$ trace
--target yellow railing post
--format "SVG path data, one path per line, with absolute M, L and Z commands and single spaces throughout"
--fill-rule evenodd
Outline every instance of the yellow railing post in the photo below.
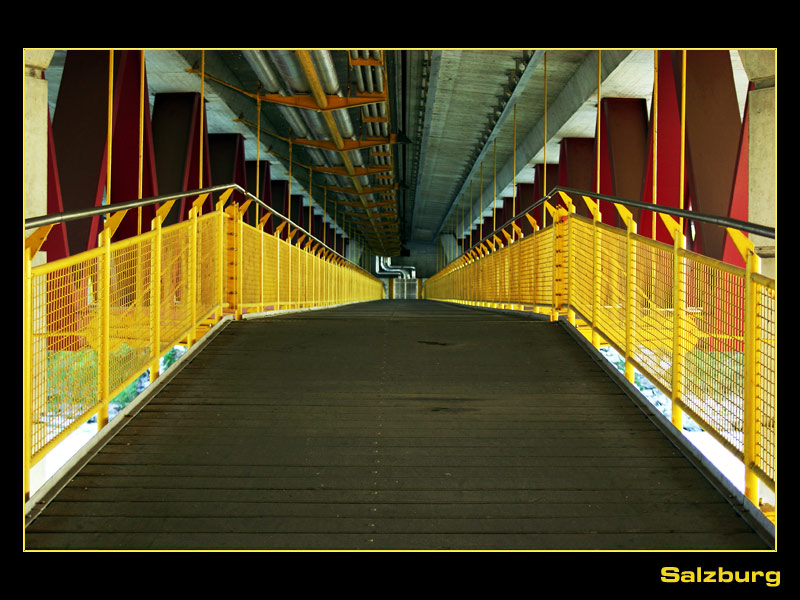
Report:
M 150 383 L 154 382 L 158 378 L 160 367 L 160 349 L 161 341 L 160 337 L 161 313 L 161 269 L 162 247 L 162 218 L 158 213 L 153 221 L 153 227 L 156 233 L 153 239 L 152 262 L 151 272 L 152 288 L 151 311 L 152 332 L 151 339 L 153 355 L 150 370 Z
M 556 321 L 558 316 L 557 309 L 557 256 L 558 250 L 557 221 L 556 210 L 549 202 L 544 201 L 542 211 L 543 219 L 547 212 L 550 212 L 552 219 L 552 246 L 551 259 L 552 263 L 551 268 L 551 298 L 550 321 Z
M 287 225 L 287 244 L 286 248 L 287 252 L 287 270 L 285 274 L 287 281 L 287 308 L 291 309 L 293 307 L 292 302 L 293 295 L 292 290 L 293 279 L 292 264 L 293 250 L 292 239 L 295 233 L 290 231 L 290 226 Z
M 30 495 L 30 472 L 32 460 L 33 438 L 33 382 L 36 377 L 34 373 L 34 321 L 41 310 L 33 296 L 33 260 L 46 239 L 53 225 L 46 225 L 39 228 L 26 238 L 23 249 L 23 296 L 24 300 L 23 331 L 23 467 L 23 491 L 26 501 Z
M 683 410 L 677 403 L 683 399 L 684 356 L 681 346 L 681 341 L 684 329 L 683 324 L 685 317 L 685 306 L 686 302 L 685 291 L 685 261 L 682 256 L 685 244 L 685 239 L 682 233 L 677 231 L 674 235 L 674 272 L 673 305 L 673 343 L 672 356 L 673 360 L 672 395 L 672 422 L 678 430 L 682 429 L 682 420 Z
M 635 308 L 635 288 L 634 284 L 635 270 L 635 260 L 633 242 L 633 236 L 636 232 L 636 223 L 631 212 L 623 206 L 615 203 L 615 206 L 626 226 L 626 256 L 625 271 L 626 275 L 625 288 L 625 346 L 624 350 L 625 368 L 625 376 L 630 382 L 634 382 L 634 370 L 631 359 L 633 339 Z
M 744 282 L 745 288 L 744 311 L 743 404 L 743 460 L 745 468 L 745 496 L 757 506 L 759 501 L 759 480 L 754 470 L 757 458 L 757 393 L 758 365 L 757 302 L 754 275 L 760 273 L 760 260 L 754 250 L 754 244 L 739 231 L 731 228 L 726 229 L 745 261 L 745 271 Z
M 759 272 L 759 258 L 751 248 L 746 255 L 744 336 L 745 340 L 744 351 L 744 382 L 743 397 L 744 409 L 743 438 L 743 447 L 745 471 L 745 495 L 753 504 L 758 505 L 758 479 L 753 469 L 756 463 L 756 392 L 757 364 L 756 349 L 756 295 L 752 274 Z
M 218 202 L 215 207 L 218 214 L 219 223 L 218 234 L 218 246 L 216 250 L 218 262 L 218 288 L 217 288 L 219 308 L 216 313 L 215 318 L 218 321 L 223 315 L 225 300 L 225 291 L 226 287 L 225 282 L 226 266 L 225 253 L 226 243 L 225 245 L 226 235 L 226 213 L 224 210 L 224 204 L 227 199 L 223 193 L 223 197 Z
M 627 306 L 626 310 L 627 314 L 626 319 L 626 339 L 625 376 L 630 382 L 634 383 L 634 369 L 631 360 L 634 349 L 634 333 L 636 329 L 636 325 L 635 318 L 637 314 L 636 305 L 636 257 L 634 241 L 634 235 L 637 229 L 636 222 L 631 217 L 628 223 L 627 240 L 627 291 L 626 300 Z
M 33 366 L 33 344 L 32 340 L 33 318 L 32 283 L 32 260 L 34 252 L 28 247 L 23 248 L 23 263 L 24 267 L 23 282 L 24 311 L 23 318 L 23 451 L 23 489 L 24 499 L 28 500 L 30 496 L 30 476 L 32 445 L 32 388 Z
M 263 230 L 266 222 L 264 219 L 258 221 L 259 241 L 259 249 L 260 253 L 259 264 L 259 312 L 264 311 L 265 307 L 264 291 L 265 267 L 264 253 L 265 233 Z
M 101 232 L 101 245 L 104 250 L 99 260 L 100 270 L 99 274 L 100 336 L 100 346 L 98 370 L 98 396 L 100 408 L 97 417 L 97 429 L 102 429 L 108 422 L 110 367 L 110 307 L 111 285 L 111 240 L 110 230 L 107 225 Z
M 570 324 L 575 325 L 576 321 L 575 316 L 575 312 L 572 306 L 572 289 L 574 246 L 573 239 L 574 235 L 573 230 L 573 225 L 574 221 L 572 217 L 576 212 L 574 204 L 569 196 L 562 191 L 558 192 L 567 207 L 566 222 L 565 226 L 567 239 L 566 258 L 566 273 L 565 280 L 566 296 L 567 318 Z
M 281 286 L 282 272 L 281 263 L 282 265 L 281 256 L 282 243 L 279 235 L 276 231 L 274 235 L 276 238 L 275 244 L 276 248 L 276 302 L 275 309 L 278 310 L 281 308 Z
M 672 376 L 671 380 L 672 394 L 672 423 L 678 430 L 682 429 L 682 420 L 683 411 L 679 404 L 682 400 L 683 392 L 684 359 L 681 344 L 681 338 L 684 329 L 683 324 L 685 317 L 685 306 L 686 300 L 685 279 L 686 279 L 684 254 L 685 242 L 681 224 L 671 217 L 660 212 L 659 215 L 673 237 L 673 296 L 672 300 L 673 308 L 672 357 Z
M 196 201 L 189 213 L 190 227 L 190 246 L 189 269 L 189 294 L 191 321 L 191 328 L 187 340 L 187 347 L 191 347 L 194 343 L 196 339 L 197 323 L 197 284 L 197 242 L 198 232 L 197 223 L 199 208 Z
M 153 243 L 151 275 L 152 285 L 152 293 L 151 310 L 152 334 L 151 338 L 153 350 L 153 355 L 150 370 L 150 382 L 154 382 L 159 375 L 160 369 L 161 334 L 161 279 L 163 231 L 162 230 L 163 222 L 176 200 L 170 200 L 161 206 L 157 211 L 151 227 L 156 231 Z
M 538 225 L 534 217 L 527 213 L 525 215 L 532 229 L 531 238 L 532 236 L 531 249 L 531 292 L 532 296 L 531 301 L 533 305 L 533 310 L 537 315 L 540 311 L 537 303 L 536 282 L 537 267 L 536 254 Z M 480 268 L 480 262 L 478 262 L 478 268 Z
M 566 279 L 565 266 L 564 262 L 566 253 L 564 241 L 569 213 L 562 207 L 558 207 L 551 212 L 553 219 L 553 305 L 550 320 L 554 321 L 558 320 L 564 296 L 566 296 Z
M 243 214 L 238 205 L 234 205 L 233 223 L 234 229 L 235 251 L 233 254 L 235 262 L 234 266 L 235 276 L 235 296 L 236 300 L 235 313 L 235 318 L 241 321 L 243 313 L 243 282 L 244 284 L 243 269 L 244 243 L 243 238 Z
M 601 342 L 598 330 L 599 301 L 600 289 L 600 258 L 601 254 L 600 250 L 599 231 L 598 223 L 600 223 L 602 218 L 601 212 L 599 206 L 599 202 L 595 202 L 586 196 L 582 196 L 584 201 L 591 212 L 593 217 L 592 238 L 592 258 L 593 280 L 592 287 L 593 291 L 592 296 L 592 321 L 591 325 L 592 335 L 592 343 L 595 348 L 601 347 Z

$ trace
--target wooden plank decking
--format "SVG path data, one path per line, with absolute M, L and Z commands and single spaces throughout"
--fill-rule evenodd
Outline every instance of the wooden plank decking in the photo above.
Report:
M 384 301 L 231 323 L 119 432 L 26 528 L 27 549 L 375 549 L 566 549 L 570 550 L 765 549 L 766 544 L 561 326 L 530 318 L 424 301 Z

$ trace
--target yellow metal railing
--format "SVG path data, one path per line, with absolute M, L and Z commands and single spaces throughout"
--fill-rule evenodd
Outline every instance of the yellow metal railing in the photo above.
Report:
M 211 191 L 198 190 L 181 196 L 195 198 L 188 220 L 167 227 L 162 224 L 178 196 L 162 202 L 149 232 L 118 242 L 109 242 L 126 211 L 113 206 L 98 210 L 108 212 L 97 249 L 33 267 L 33 261 L 54 223 L 40 225 L 27 237 L 24 261 L 24 364 L 23 374 L 24 416 L 25 495 L 29 494 L 29 470 L 69 434 L 96 414 L 100 429 L 108 423 L 108 402 L 149 369 L 151 381 L 159 376 L 159 359 L 175 344 L 191 345 L 227 312 L 239 317 L 245 312 L 324 306 L 383 298 L 382 282 L 359 268 L 234 184 L 208 190 L 223 192 L 213 212 L 203 215 L 199 211 Z M 244 223 L 241 217 L 250 201 L 259 202 L 267 211 L 256 228 Z M 262 231 L 267 218 L 284 219 L 276 236 Z M 244 206 L 233 203 L 225 208 L 231 193 L 237 189 L 249 198 Z M 281 240 L 282 229 L 289 231 Z
M 591 211 L 592 219 L 575 214 L 572 196 L 558 187 L 540 203 L 552 218 L 550 226 L 540 229 L 528 210 L 524 216 L 533 224 L 533 233 L 523 237 L 514 220 L 483 240 L 424 283 L 424 298 L 499 308 L 529 310 L 550 315 L 551 321 L 563 316 L 597 346 L 608 343 L 625 358 L 625 376 L 633 382 L 635 368 L 673 401 L 672 422 L 680 429 L 684 411 L 743 462 L 746 468 L 745 495 L 757 505 L 757 479 L 774 491 L 776 480 L 777 392 L 776 281 L 759 274 L 759 261 L 752 244 L 736 227 L 727 227 L 748 267 L 740 268 L 685 250 L 681 224 L 665 212 L 658 213 L 675 239 L 671 246 L 636 234 L 635 221 L 623 203 L 602 203 L 619 213 L 624 229 L 601 223 L 599 195 L 579 194 Z M 556 207 L 549 202 L 559 196 L 564 205 Z

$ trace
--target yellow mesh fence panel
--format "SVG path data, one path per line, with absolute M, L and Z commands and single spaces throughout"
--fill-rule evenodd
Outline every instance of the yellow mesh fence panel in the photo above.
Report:
M 276 309 L 278 302 L 278 252 L 279 240 L 272 235 L 263 233 L 262 262 L 263 300 L 265 309 Z
M 289 287 L 289 301 L 292 307 L 297 307 L 300 301 L 300 286 L 301 278 L 299 275 L 299 255 L 300 251 L 296 246 L 292 245 L 288 247 L 289 260 L 287 264 L 288 269 Z
M 756 467 L 769 480 L 774 482 L 776 477 L 777 447 L 777 353 L 776 293 L 773 282 L 757 276 L 755 278 L 756 302 L 755 328 L 756 348 L 755 386 L 756 390 Z
M 289 256 L 291 248 L 289 244 L 283 240 L 278 240 L 278 257 L 279 273 L 278 277 L 279 299 L 281 307 L 289 302 L 289 296 L 290 266 Z
M 738 455 L 742 453 L 743 410 L 744 273 L 731 273 L 700 257 L 692 257 L 687 251 L 684 269 L 685 309 L 680 325 L 680 351 L 684 358 L 683 393 L 681 399 L 687 409 L 733 448 Z
M 202 267 L 197 270 L 197 316 L 201 319 L 217 308 L 222 301 L 220 295 L 221 291 L 220 270 L 221 265 L 220 242 L 222 219 L 220 213 L 212 213 L 198 218 L 197 251 L 197 263 Z
M 31 416 L 32 435 L 31 455 L 36 456 L 63 431 L 96 407 L 99 401 L 98 384 L 98 353 L 101 335 L 98 314 L 98 251 L 88 252 L 81 260 L 66 259 L 35 268 L 32 275 L 31 313 L 32 323 L 32 395 Z
M 308 268 L 308 263 L 309 253 L 303 250 L 302 247 L 297 247 L 298 260 L 297 261 L 297 275 L 299 287 L 298 294 L 298 301 L 301 306 L 306 306 L 311 304 L 310 282 L 311 284 Z
M 635 282 L 633 311 L 633 336 L 630 354 L 632 359 L 642 372 L 649 374 L 654 383 L 666 394 L 670 396 L 672 390 L 671 371 L 673 332 L 673 286 L 674 262 L 671 248 L 634 235 L 635 266 L 634 277 Z
M 536 239 L 534 259 L 536 266 L 534 273 L 534 304 L 541 306 L 552 306 L 553 300 L 553 269 L 555 234 L 555 227 L 551 225 L 536 234 Z
M 181 339 L 191 327 L 191 309 L 189 293 L 189 282 L 190 234 L 189 223 L 165 227 L 163 231 L 161 265 L 161 299 L 160 304 L 161 340 L 159 355 L 165 352 Z
M 152 294 L 151 283 L 152 241 L 155 237 L 150 235 L 149 239 L 136 238 L 130 243 L 112 244 L 111 258 L 112 262 L 110 294 L 110 315 L 109 332 L 110 336 L 109 375 L 109 389 L 116 390 L 124 387 L 129 379 L 136 376 L 145 370 L 152 354 L 151 318 Z
M 624 348 L 625 342 L 627 259 L 626 237 L 602 225 L 598 225 L 598 241 L 600 250 L 598 254 L 599 264 L 599 293 L 597 305 L 598 310 L 595 316 L 595 325 L 604 335 L 608 341 L 620 348 Z
M 534 235 L 529 235 L 514 244 L 519 255 L 518 286 L 519 290 L 520 302 L 529 305 L 534 304 Z
M 242 294 L 239 305 L 244 307 L 260 305 L 261 300 L 262 246 L 262 232 L 248 224 L 241 224 L 241 240 L 242 250 L 241 254 Z
M 591 320 L 593 315 L 593 299 L 594 257 L 593 225 L 582 217 L 573 217 L 570 222 L 571 233 L 570 246 L 572 255 L 571 262 L 572 277 L 570 279 L 570 294 L 572 306 L 585 320 Z

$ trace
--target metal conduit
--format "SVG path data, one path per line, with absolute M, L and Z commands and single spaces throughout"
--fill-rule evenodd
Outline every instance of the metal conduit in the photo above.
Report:
M 312 85 L 293 51 L 275 50 L 265 54 L 259 51 L 242 51 L 245 57 L 268 91 L 286 96 L 296 93 L 306 93 L 312 90 Z M 278 107 L 292 127 L 302 138 L 331 141 L 340 131 L 333 132 L 320 114 L 314 111 L 294 109 L 283 106 Z M 329 52 L 325 51 L 314 51 L 314 68 L 317 74 L 322 73 L 320 80 L 327 92 L 341 95 L 339 82 Z M 313 148 L 306 149 L 315 163 L 324 166 L 347 166 L 347 159 L 341 153 Z M 352 138 L 355 133 L 347 111 L 335 111 L 334 116 L 336 125 L 345 137 Z M 347 186 L 346 177 L 325 174 L 325 179 L 343 187 Z M 363 159 L 359 150 L 348 153 L 351 162 L 357 166 L 363 166 Z M 353 178 L 353 180 L 363 185 L 368 185 L 368 177 Z
M 296 93 L 309 93 L 315 97 L 322 108 L 327 104 L 323 94 L 343 96 L 340 83 L 329 50 L 308 51 L 302 60 L 294 50 L 271 50 L 266 52 L 256 51 L 243 51 L 244 56 L 268 91 L 286 96 Z M 333 111 L 332 115 L 280 106 L 281 112 L 298 135 L 311 139 L 332 141 L 341 148 L 342 138 L 355 139 L 355 132 L 348 110 Z M 316 163 L 325 166 L 343 166 L 352 174 L 354 166 L 360 167 L 365 165 L 361 150 L 339 152 L 309 148 L 308 152 Z M 357 65 L 354 69 L 359 91 L 383 92 L 383 70 L 379 67 Z M 349 178 L 342 176 L 326 175 L 326 180 L 337 182 L 339 186 L 346 187 L 350 178 L 358 191 L 369 185 L 369 177 L 353 175 Z M 367 134 L 371 137 L 388 137 L 389 133 L 387 123 L 366 123 Z M 373 193 L 366 196 L 360 195 L 367 215 L 382 245 L 383 241 L 375 222 L 374 216 L 366 207 L 366 203 L 378 200 Z M 387 113 L 385 102 L 367 105 L 366 113 L 373 117 L 385 117 Z M 351 51 L 351 56 L 380 59 L 380 50 Z M 377 164 L 382 165 L 390 164 L 386 157 L 378 157 Z M 388 153 L 387 145 L 381 145 L 380 151 Z
M 284 84 L 267 56 L 261 51 L 242 50 L 243 55 L 253 69 L 265 89 L 271 93 L 277 93 L 283 96 L 290 96 L 293 91 L 301 91 L 309 87 L 301 71 L 292 67 L 292 63 L 285 59 L 280 63 L 282 68 L 281 74 L 288 74 L 289 79 L 288 83 Z M 278 104 L 277 108 L 287 121 L 294 132 L 300 137 L 311 139 L 319 139 L 330 140 L 331 136 L 320 116 L 315 112 L 296 109 Z M 318 164 L 328 166 L 341 165 L 342 161 L 337 153 L 323 151 L 315 148 L 308 148 L 309 153 Z M 340 185 L 345 185 L 338 177 L 326 175 L 326 179 Z M 286 85 L 290 86 L 291 90 L 287 91 Z
M 330 135 L 326 130 L 319 115 L 310 111 L 303 111 L 282 105 L 276 105 L 279 111 L 289 124 L 292 130 L 297 136 L 309 139 L 330 139 Z M 276 73 L 268 58 L 260 51 L 242 50 L 243 55 L 255 73 L 266 91 L 288 97 L 292 94 L 287 90 Z M 327 152 L 314 148 L 308 148 L 308 152 L 316 163 L 327 166 L 340 165 L 342 159 L 335 153 Z M 339 185 L 345 185 L 337 176 L 332 176 L 325 174 L 325 179 Z
M 281 63 L 283 71 L 290 77 L 290 81 L 301 89 L 307 87 L 319 106 L 325 108 L 327 103 L 318 67 L 311 54 L 307 51 L 270 51 L 270 56 L 275 55 Z M 364 196 L 362 187 L 368 183 L 368 178 L 355 176 L 353 162 L 348 152 L 341 152 L 342 158 L 346 169 L 351 176 L 356 190 L 379 242 L 385 251 L 384 241 L 375 222 L 374 215 L 367 209 L 367 202 L 372 199 L 372 194 Z M 338 148 L 343 149 L 343 143 L 335 116 L 328 113 L 323 113 L 325 124 L 331 134 L 333 141 Z M 298 69 L 302 72 L 302 78 L 297 75 Z M 333 85 L 337 88 L 338 81 Z M 328 69 L 328 74 L 333 73 Z
M 242 53 L 248 63 L 256 74 L 263 87 L 270 93 L 279 94 L 282 96 L 288 96 L 290 95 L 283 86 L 263 54 L 259 51 L 253 51 L 243 50 Z M 302 137 L 307 137 L 309 134 L 308 130 L 298 114 L 296 109 L 281 105 L 277 105 L 278 109 L 290 125 L 293 131 Z

